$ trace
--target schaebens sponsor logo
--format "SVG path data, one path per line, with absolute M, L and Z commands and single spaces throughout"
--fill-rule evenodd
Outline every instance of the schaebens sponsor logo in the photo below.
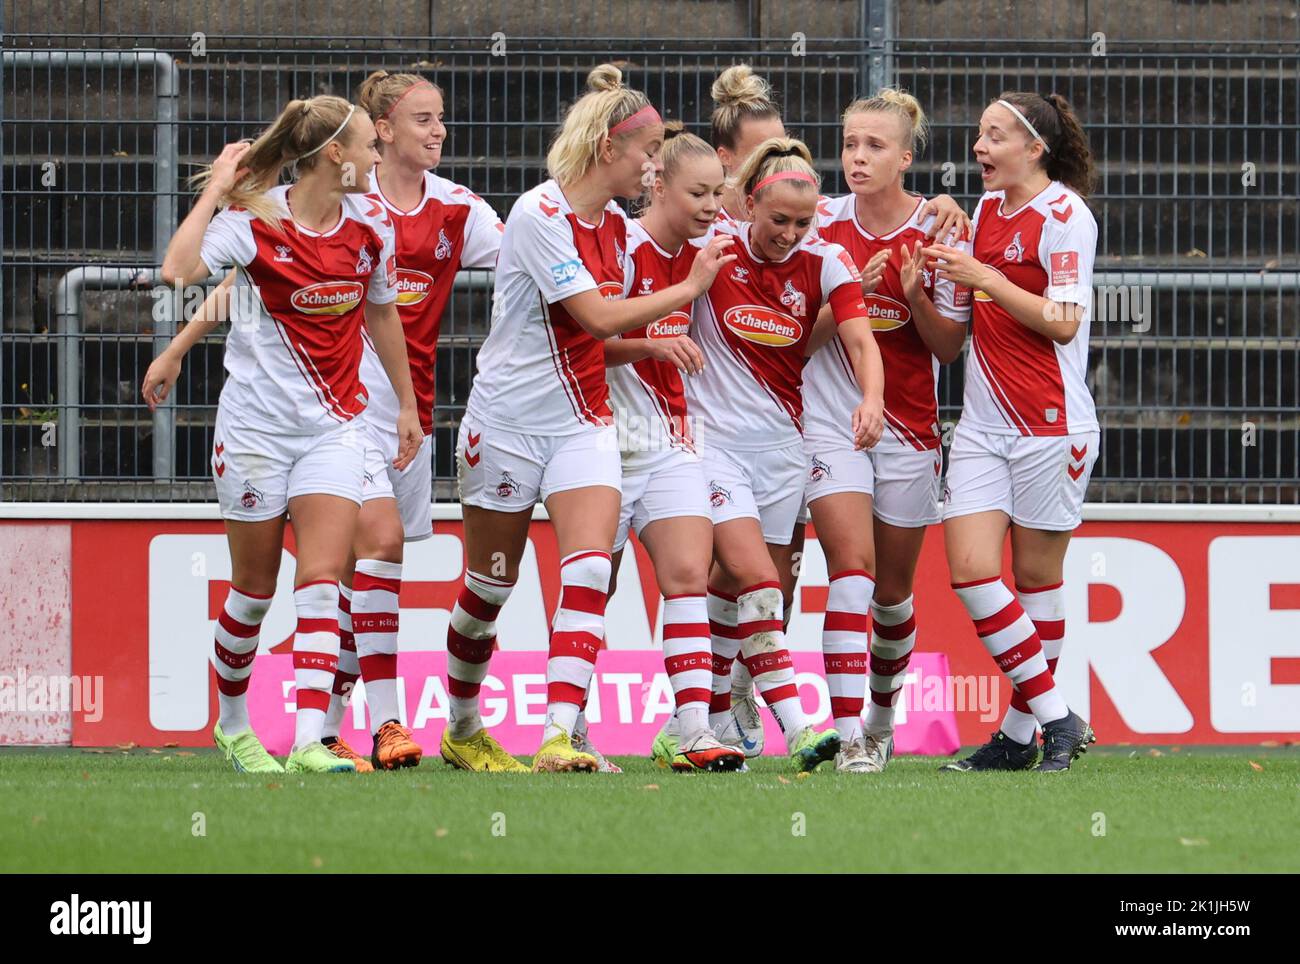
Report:
M 910 311 L 908 306 L 892 298 L 877 294 L 868 294 L 864 299 L 868 318 L 874 331 L 889 331 L 900 327 L 910 322 Z
M 738 336 L 752 342 L 773 347 L 786 347 L 799 341 L 803 334 L 803 327 L 798 321 L 784 314 L 763 306 L 744 305 L 731 308 L 725 312 L 723 320 L 728 329 Z
M 573 259 L 550 266 L 554 285 L 562 286 L 570 283 L 576 279 L 582 268 L 581 262 Z
M 325 314 L 336 315 L 345 314 L 360 305 L 365 289 L 361 283 L 348 281 L 318 283 L 299 289 L 293 293 L 290 300 L 293 307 L 302 313 L 317 315 Z
M 419 304 L 427 298 L 433 287 L 433 278 L 424 272 L 398 267 L 396 288 L 397 292 L 397 304 L 404 306 L 409 306 Z
M 605 300 L 618 300 L 623 298 L 623 288 L 622 284 L 618 282 L 607 281 L 598 284 L 598 291 Z
M 683 336 L 689 334 L 690 322 L 690 316 L 684 312 L 674 312 L 664 318 L 650 323 L 646 328 L 646 337 L 650 339 L 659 339 Z

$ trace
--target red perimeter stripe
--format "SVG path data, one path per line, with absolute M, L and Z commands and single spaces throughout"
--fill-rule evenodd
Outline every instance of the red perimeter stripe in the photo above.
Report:
M 853 576 L 858 576 L 865 577 L 874 581 L 873 575 L 868 571 L 860 569 L 853 569 L 839 572 L 830 576 L 829 581 L 832 582 L 838 579 Z
M 235 681 L 227 680 L 218 675 L 217 678 L 217 685 L 220 693 L 227 696 L 236 696 L 243 695 L 246 691 L 251 677 L 246 677 L 243 679 Z
M 340 611 L 347 614 L 351 615 L 351 599 L 341 594 L 340 593 L 339 602 L 339 607 Z
M 585 689 L 571 684 L 557 681 L 548 682 L 548 703 L 564 703 L 581 706 L 585 695 Z
M 711 660 L 712 671 L 715 676 L 729 677 L 735 659 L 727 659 L 716 654 L 713 654 Z
M 737 596 L 732 595 L 714 587 L 710 586 L 708 589 L 708 594 L 715 596 L 730 602 L 737 602 Z
M 325 690 L 303 689 L 299 688 L 296 697 L 297 709 L 314 709 L 327 712 L 330 701 L 330 692 Z
M 1005 629 L 1015 623 L 1024 612 L 1019 603 L 1012 599 L 1004 608 L 993 614 L 982 619 L 975 620 L 975 627 L 977 634 L 981 637 L 986 637 Z
M 666 623 L 663 628 L 663 640 L 687 638 L 707 638 L 710 634 L 710 625 L 706 623 Z
M 340 630 L 340 651 L 356 651 L 355 635 L 352 632 Z
M 740 623 L 737 627 L 739 634 L 738 638 L 745 639 L 759 633 L 783 631 L 783 624 L 782 620 L 757 620 L 752 622 Z
M 1271 657 L 1270 662 L 1270 685 L 1300 685 L 1300 658 L 1292 657 Z
M 300 635 L 321 632 L 328 632 L 338 636 L 339 630 L 337 619 L 319 618 L 298 618 L 295 632 Z
M 744 589 L 738 594 L 737 599 L 742 596 L 764 589 L 770 588 L 780 590 L 781 586 L 779 582 L 775 581 L 767 581 L 755 584 Z
M 972 587 L 996 582 L 1000 580 L 999 575 L 981 579 L 968 582 L 956 583 L 951 583 L 952 589 L 959 589 Z
M 792 698 L 797 698 L 798 695 L 796 686 L 792 683 L 762 690 L 762 694 L 765 702 L 770 706 L 781 701 Z
M 712 658 L 709 652 L 697 652 L 665 657 L 665 668 L 670 677 L 683 672 L 694 671 L 711 671 L 712 665 Z
M 1017 666 L 1031 659 L 1041 651 L 1041 643 L 1037 636 L 1033 635 L 997 655 L 995 659 L 1000 669 L 1005 673 Z
M 712 693 L 710 697 L 710 705 L 709 710 L 710 714 L 724 713 L 730 710 L 731 704 L 730 690 L 727 689 L 719 693 Z
M 464 662 L 476 664 L 484 663 L 490 659 L 495 637 L 476 639 L 462 634 L 449 625 L 448 629 L 447 650 L 450 655 Z
M 1282 610 L 1300 609 L 1300 584 L 1279 583 L 1269 585 L 1269 609 Z
M 865 675 L 867 670 L 867 659 L 865 654 L 834 653 L 836 654 L 824 654 L 824 667 L 826 675 Z
M 594 664 L 600 645 L 600 639 L 590 633 L 584 632 L 574 632 L 558 631 L 552 634 L 550 641 L 548 658 L 568 656 L 580 658 Z
M 679 708 L 694 703 L 700 703 L 711 704 L 712 694 L 709 689 L 701 688 L 690 688 L 680 690 L 675 693 L 675 705 Z
M 1023 594 L 1029 594 L 1040 593 L 1062 588 L 1064 582 L 1059 582 L 1054 584 L 1032 588 L 1025 588 L 1016 583 L 1016 592 Z
M 359 664 L 363 681 L 370 682 L 396 679 L 397 673 L 397 654 L 385 654 L 381 653 L 363 656 L 359 658 Z
M 335 580 L 320 579 L 298 585 L 297 584 L 294 588 L 295 593 L 300 590 L 304 589 L 311 586 L 324 584 L 325 585 L 338 585 Z
M 892 707 L 894 704 L 895 694 L 899 691 L 896 689 L 887 693 L 880 693 L 873 690 L 871 693 L 872 702 L 883 707 Z
M 613 561 L 610 554 L 602 551 L 593 550 L 576 552 L 562 560 L 560 564 L 561 569 L 566 566 L 572 563 L 588 557 L 598 557 Z
M 337 659 L 335 655 L 303 651 L 305 652 L 293 652 L 293 665 L 295 670 L 299 669 L 312 670 L 326 670 L 332 673 L 337 670 Z
M 334 695 L 342 696 L 346 694 L 348 685 L 356 682 L 358 675 L 352 674 L 345 674 L 340 671 L 336 671 L 335 677 L 332 689 Z
M 1041 640 L 1058 640 L 1063 638 L 1065 634 L 1065 620 L 1039 620 L 1031 618 Z
M 480 691 L 481 684 L 477 682 L 473 683 L 460 680 L 451 675 L 448 682 L 448 694 L 453 697 L 461 699 L 475 698 Z
M 478 621 L 490 623 L 496 620 L 502 606 L 486 601 L 466 585 L 463 585 L 457 599 L 457 604 L 469 615 Z
M 273 594 L 263 595 L 249 592 L 239 588 L 231 584 L 231 589 L 249 598 L 263 600 L 268 600 L 273 598 Z
M 866 613 L 832 612 L 825 613 L 823 629 L 824 632 L 852 632 L 860 634 L 867 634 L 869 621 Z
M 1016 685 L 1019 693 L 1026 701 L 1031 700 L 1053 689 L 1054 681 L 1050 671 L 1045 671 Z
M 593 615 L 603 615 L 607 604 L 607 595 L 605 591 L 584 586 L 566 585 L 562 587 L 559 609 L 587 613 Z
M 711 620 L 709 624 L 709 630 L 711 635 L 726 639 L 742 639 L 747 638 L 741 634 L 738 626 L 729 626 Z
M 792 668 L 792 661 L 788 650 L 780 649 L 772 652 L 758 654 L 748 657 L 742 657 L 742 661 L 749 670 L 752 676 L 756 677 L 763 673 Z
M 864 697 L 830 697 L 830 704 L 832 718 L 840 719 L 846 717 L 857 717 L 861 712 L 864 702 Z
M 908 667 L 910 660 L 910 654 L 894 659 L 885 659 L 872 654 L 869 658 L 870 671 L 873 675 L 891 677 L 903 672 Z
M 353 617 L 353 632 L 357 634 L 397 633 L 399 626 L 399 618 L 397 613 L 355 613 Z
M 705 594 L 693 593 L 685 593 L 681 594 L 673 594 L 664 597 L 666 601 L 682 599 L 707 598 Z
M 916 621 L 914 615 L 901 623 L 891 626 L 882 624 L 877 620 L 874 625 L 875 636 L 879 639 L 898 641 L 905 639 L 916 631 Z
M 218 658 L 223 664 L 233 669 L 241 669 L 252 663 L 256 655 L 256 648 L 246 653 L 237 653 L 224 647 L 220 642 L 215 642 L 215 651 Z
M 223 609 L 218 618 L 218 623 L 226 632 L 235 637 L 247 639 L 258 634 L 260 627 L 260 623 L 251 625 L 240 622 Z
M 383 590 L 400 594 L 401 578 L 390 578 L 374 576 L 358 572 L 354 575 L 353 589 L 354 597 L 356 593 L 375 590 Z

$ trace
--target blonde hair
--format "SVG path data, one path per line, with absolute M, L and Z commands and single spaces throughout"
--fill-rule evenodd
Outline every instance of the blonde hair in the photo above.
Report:
M 622 85 L 622 72 L 614 65 L 602 64 L 592 70 L 587 78 L 588 92 L 569 107 L 547 154 L 547 166 L 549 175 L 562 185 L 571 183 L 582 177 L 597 163 L 601 146 L 611 129 L 651 103 L 645 94 Z M 630 132 L 613 135 L 619 139 L 630 136 Z
M 369 75 L 362 83 L 356 95 L 357 104 L 363 108 L 374 122 L 388 117 L 399 100 L 413 88 L 419 86 L 429 86 L 441 95 L 443 91 L 439 85 L 419 75 L 408 73 L 393 74 L 383 70 L 377 70 Z
M 716 105 L 711 116 L 712 139 L 714 147 L 736 148 L 743 122 L 750 119 L 780 119 L 780 112 L 772 98 L 770 86 L 745 63 L 726 68 L 713 83 L 710 94 Z
M 255 139 L 239 163 L 247 172 L 221 200 L 221 204 L 241 207 L 248 210 L 259 220 L 277 229 L 288 213 L 270 199 L 266 192 L 276 185 L 283 170 L 292 165 L 297 173 L 313 169 L 323 156 L 322 148 L 334 140 L 349 142 L 350 130 L 343 125 L 353 107 L 347 100 L 330 94 L 304 99 L 291 100 L 272 124 Z M 189 180 L 199 192 L 211 180 L 212 168 L 210 164 Z
M 792 138 L 769 138 L 757 147 L 741 166 L 734 176 L 732 183 L 743 196 L 755 195 L 754 186 L 764 178 L 774 174 L 789 172 L 808 174 L 814 180 L 809 186 L 820 192 L 820 177 L 813 166 L 811 153 L 802 141 Z
M 665 121 L 664 143 L 659 155 L 662 163 L 662 171 L 659 177 L 666 183 L 674 177 L 682 163 L 692 157 L 699 157 L 717 161 L 716 151 L 698 136 L 684 131 L 682 123 L 678 121 Z M 641 195 L 638 215 L 649 209 L 652 202 L 652 191 L 648 189 Z
M 892 114 L 899 118 L 903 125 L 903 144 L 906 150 L 916 152 L 923 149 L 928 139 L 929 125 L 928 120 L 920 104 L 914 96 L 902 89 L 891 87 L 882 87 L 873 97 L 856 99 L 844 111 L 842 121 L 846 122 L 852 113 L 879 112 Z

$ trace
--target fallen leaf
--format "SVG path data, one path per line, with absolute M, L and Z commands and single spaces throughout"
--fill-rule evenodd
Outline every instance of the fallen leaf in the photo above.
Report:
M 324 863 L 323 859 L 319 856 L 313 856 L 311 863 L 314 868 L 319 868 L 323 867 Z
M 134 748 L 138 745 L 133 742 L 126 742 L 124 743 L 119 743 L 115 744 L 118 750 L 127 751 Z
M 167 742 L 162 745 L 165 747 L 175 747 L 179 746 L 179 742 Z
M 1203 846 L 1208 845 L 1208 840 L 1201 838 L 1190 838 L 1180 837 L 1179 842 L 1184 846 Z
M 1150 748 L 1147 754 L 1152 757 L 1161 757 L 1164 755 L 1163 752 L 1155 748 Z
M 46 817 L 42 814 L 38 814 L 32 816 L 31 822 L 33 825 L 37 825 L 46 821 Z
M 1268 740 L 1260 742 L 1260 746 L 1267 747 L 1277 747 L 1280 745 L 1279 741 L 1273 740 Z
M 449 832 L 446 828 L 442 827 L 436 829 L 434 834 L 436 838 L 443 838 L 447 836 Z
M 651 790 L 658 791 L 661 787 L 657 784 L 648 784 L 643 786 L 643 790 Z
M 192 757 L 196 755 L 192 752 L 186 751 L 179 751 L 175 754 L 180 757 Z
M 784 776 L 778 775 L 777 780 L 782 784 L 788 785 L 792 782 Z
M 801 780 L 807 779 L 810 777 L 810 773 L 806 772 L 801 772 L 796 775 L 796 779 Z
M 281 788 L 282 784 L 275 782 L 272 782 L 265 784 L 266 789 L 271 790 L 276 790 Z
M 1181 746 L 1174 746 L 1170 748 L 1170 752 L 1176 753 L 1181 752 Z
M 1252 769 L 1257 772 L 1263 771 L 1264 767 L 1260 764 L 1250 759 L 1249 763 Z

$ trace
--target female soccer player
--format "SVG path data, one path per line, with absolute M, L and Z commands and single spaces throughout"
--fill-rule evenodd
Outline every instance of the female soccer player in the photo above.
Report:
M 700 416 L 699 435 L 714 524 L 714 564 L 710 582 L 718 595 L 736 601 L 737 627 L 733 634 L 714 633 L 714 698 L 711 708 L 715 726 L 727 715 L 731 664 L 739 652 L 786 737 L 788 750 L 800 769 L 809 770 L 838 753 L 841 741 L 836 731 L 814 732 L 801 706 L 783 633 L 783 595 L 779 574 L 783 567 L 793 568 L 788 549 L 803 502 L 802 401 L 800 393 L 805 350 L 822 307 L 828 305 L 862 390 L 857 405 L 843 414 L 859 447 L 875 445 L 882 431 L 882 373 L 862 298 L 860 277 L 846 251 L 809 235 L 816 221 L 819 182 L 806 146 L 796 140 L 773 137 L 758 147 L 735 175 L 744 199 L 746 220 L 734 227 L 719 223 L 718 232 L 736 237 L 737 260 L 694 305 L 694 331 L 705 360 L 704 370 L 687 383 L 688 404 Z
M 400 323 L 394 306 L 396 275 L 392 226 L 379 206 L 363 198 L 376 157 L 374 124 L 340 97 L 294 100 L 253 144 L 229 144 L 203 178 L 203 192 L 168 247 L 161 273 L 169 285 L 201 281 L 222 265 L 236 265 L 236 288 L 252 288 L 253 296 L 232 296 L 232 323 L 224 362 L 229 376 L 222 390 L 214 435 L 212 467 L 232 555 L 232 586 L 215 634 L 220 713 L 213 737 L 237 770 L 267 772 L 281 769 L 251 731 L 244 697 L 261 625 L 277 580 L 286 514 L 292 518 L 298 550 L 294 592 L 299 622 L 294 644 L 297 711 L 294 744 L 286 767 L 292 771 L 355 771 L 354 765 L 331 754 L 320 741 L 339 650 L 338 588 L 361 501 L 363 450 L 355 420 L 364 410 L 368 396 L 359 376 L 363 320 L 399 400 L 397 469 L 408 465 L 417 452 L 420 434 Z M 274 187 L 281 171 L 292 164 L 298 176 L 294 185 Z
M 832 713 L 844 743 L 836 768 L 847 772 L 880 772 L 892 754 L 893 712 L 916 637 L 911 590 L 926 527 L 939 520 L 937 509 L 942 462 L 936 391 L 938 367 L 958 356 L 965 340 L 970 292 L 945 281 L 935 283 L 919 252 L 938 219 L 925 213 L 926 199 L 905 192 L 902 180 L 926 134 L 926 116 L 914 96 L 886 87 L 873 97 L 854 101 L 843 114 L 842 165 L 851 193 L 819 204 L 818 236 L 843 246 L 863 272 L 866 306 L 885 369 L 884 430 L 880 443 L 866 452 L 856 450 L 844 416 L 862 397 L 840 339 L 834 338 L 814 354 L 804 373 L 806 496 L 830 575 L 822 642 Z M 870 668 L 870 695 L 865 732 L 861 719 Z M 868 659 L 868 634 L 873 621 L 875 626 Z
M 611 571 L 610 555 L 619 514 L 622 473 L 605 378 L 603 340 L 666 316 L 708 289 L 719 269 L 732 262 L 726 239 L 716 239 L 697 256 L 686 279 L 652 295 L 624 299 L 625 217 L 612 198 L 639 195 L 663 140 L 663 122 L 644 94 L 624 86 L 618 68 L 603 64 L 588 75 L 589 92 L 570 107 L 548 155 L 549 179 L 520 197 L 507 219 L 496 275 L 493 324 L 482 349 L 458 440 L 458 465 L 468 561 L 465 582 L 494 578 L 502 605 L 517 575 L 534 503 L 545 502 L 561 555 L 561 597 L 553 623 L 547 672 L 548 706 L 542 744 L 532 763 L 535 771 L 593 771 L 597 758 L 571 746 L 573 729 L 604 630 L 604 612 Z M 491 653 L 492 613 L 469 613 L 475 621 L 464 625 L 465 655 L 449 666 L 455 688 L 481 684 Z M 477 697 L 452 697 L 452 714 L 469 733 L 480 729 Z
M 613 562 L 615 573 L 632 528 L 652 559 L 658 584 L 665 598 L 663 636 L 666 668 L 674 693 L 680 738 L 669 760 L 674 769 L 737 770 L 745 763 L 742 751 L 719 743 L 709 726 L 711 662 L 706 589 L 712 553 L 712 528 L 709 494 L 695 446 L 683 381 L 703 369 L 703 356 L 689 336 L 690 304 L 685 302 L 672 313 L 605 343 L 605 356 L 623 456 L 623 494 Z M 702 140 L 672 123 L 665 125 L 660 171 L 648 195 L 649 207 L 643 217 L 628 224 L 626 289 L 628 298 L 646 297 L 687 277 L 698 249 L 689 242 L 707 235 L 719 210 L 725 177 L 715 151 Z
M 360 513 L 348 572 L 340 586 L 341 653 L 325 733 L 326 744 L 341 758 L 353 760 L 359 768 L 415 766 L 422 752 L 400 721 L 397 691 L 398 606 L 404 543 L 431 537 L 432 468 L 435 354 L 442 315 L 460 267 L 491 267 L 496 261 L 503 226 L 490 206 L 466 188 L 435 174 L 446 136 L 443 94 L 439 87 L 420 76 L 376 71 L 362 83 L 356 99 L 375 125 L 382 162 L 377 169 L 370 197 L 385 210 L 395 229 L 398 267 L 397 308 L 402 321 L 423 440 L 417 457 L 401 472 L 390 465 L 398 443 L 396 432 L 397 400 L 369 340 L 365 344 L 360 371 L 372 398 L 365 414 L 366 464 Z M 441 742 L 444 759 L 471 769 L 526 770 L 483 731 L 454 734 L 449 726 Z M 368 762 L 338 737 L 345 696 L 361 673 L 375 746 Z M 453 613 L 449 659 L 456 659 L 455 628 L 459 617 Z
M 946 484 L 944 519 L 946 548 L 953 584 L 983 643 L 1014 687 L 1013 708 L 991 740 L 968 758 L 944 766 L 955 771 L 1027 769 L 1036 763 L 1035 725 L 1043 730 L 1042 771 L 1063 771 L 1096 738 L 1087 722 L 1069 710 L 1052 676 L 1064 636 L 1063 563 L 1071 532 L 1078 526 L 1088 479 L 1098 451 L 1099 427 L 1085 377 L 1097 225 L 1085 201 L 1096 179 L 1088 139 L 1069 103 L 1058 94 L 1004 93 L 984 110 L 974 151 L 986 189 L 974 218 L 973 256 L 941 244 L 923 250 L 941 279 L 974 289 L 972 341 L 967 363 L 963 410 L 953 441 Z M 1016 598 L 1001 580 L 1003 544 L 1009 527 Z

